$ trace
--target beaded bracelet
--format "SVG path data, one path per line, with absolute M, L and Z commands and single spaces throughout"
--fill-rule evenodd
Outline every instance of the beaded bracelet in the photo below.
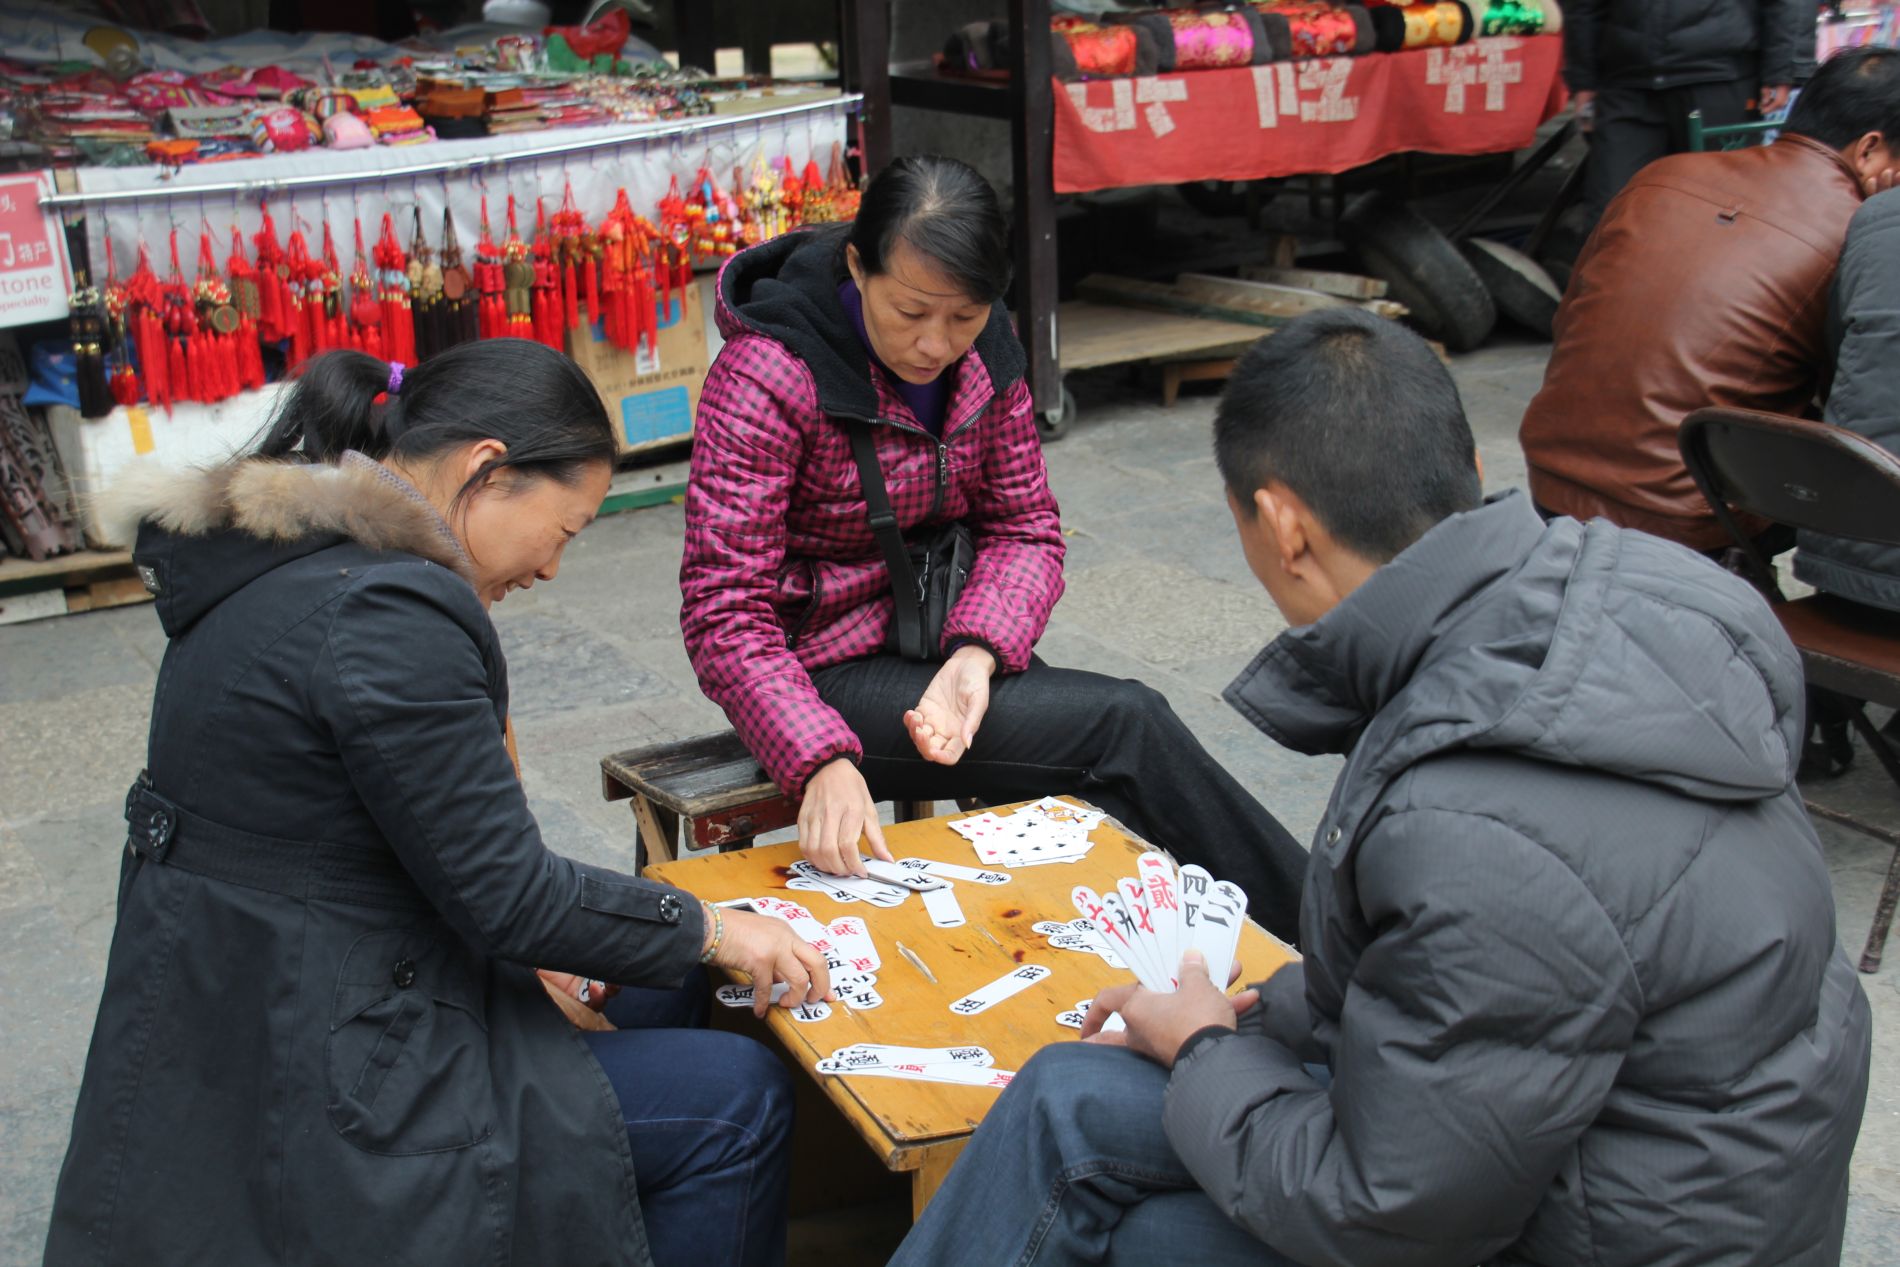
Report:
M 699 957 L 699 964 L 708 964 L 713 960 L 721 946 L 724 932 L 723 915 L 720 909 L 702 901 L 702 907 L 706 917 L 711 920 L 713 927 L 712 938 Z

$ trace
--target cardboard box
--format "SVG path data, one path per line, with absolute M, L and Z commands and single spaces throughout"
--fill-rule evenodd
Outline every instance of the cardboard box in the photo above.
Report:
M 621 455 L 635 454 L 690 438 L 701 389 L 710 363 L 704 307 L 710 292 L 710 281 L 692 286 L 682 295 L 676 294 L 660 328 L 656 348 L 631 354 L 606 340 L 600 323 L 583 326 L 569 335 L 569 353 L 594 384 L 614 424 Z

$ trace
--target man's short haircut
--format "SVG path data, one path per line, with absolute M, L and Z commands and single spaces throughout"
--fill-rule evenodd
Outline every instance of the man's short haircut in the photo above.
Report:
M 1811 138 L 1837 150 L 1843 150 L 1870 132 L 1880 132 L 1889 146 L 1900 152 L 1900 49 L 1882 46 L 1866 46 L 1841 50 L 1826 61 L 1801 92 L 1787 120 L 1785 130 Z
M 1355 307 L 1309 312 L 1251 347 L 1237 363 L 1218 405 L 1214 428 L 1215 457 L 1227 487 L 1249 516 L 1254 513 L 1254 491 L 1277 479 L 1306 502 L 1328 532 L 1353 553 L 1382 564 L 1400 553 L 1442 519 L 1482 503 L 1474 441 L 1456 386 L 1431 347 L 1415 333 Z

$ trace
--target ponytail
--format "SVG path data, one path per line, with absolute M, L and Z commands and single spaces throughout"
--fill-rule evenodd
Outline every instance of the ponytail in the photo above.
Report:
M 616 451 L 613 427 L 593 385 L 571 359 L 535 341 L 509 338 L 467 342 L 442 351 L 421 364 L 394 372 L 392 364 L 356 351 L 338 350 L 321 354 L 308 361 L 254 450 L 256 456 L 334 463 L 349 449 L 378 460 L 389 457 L 418 465 L 465 445 L 493 438 L 506 446 L 508 453 L 485 466 L 466 482 L 455 500 L 462 501 L 494 473 L 505 468 L 573 484 L 590 464 L 613 461 Z
M 358 351 L 338 350 L 316 356 L 307 363 L 275 415 L 255 454 L 262 457 L 281 458 L 299 454 L 312 461 L 335 463 L 346 450 L 355 450 L 375 459 L 387 456 L 391 447 L 385 431 L 386 405 L 375 404 L 375 397 L 385 391 L 390 374 L 389 364 Z

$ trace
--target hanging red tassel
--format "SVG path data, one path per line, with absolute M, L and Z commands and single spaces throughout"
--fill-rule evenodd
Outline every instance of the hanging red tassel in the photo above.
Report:
M 264 376 L 259 345 L 259 327 L 262 293 L 257 273 L 244 252 L 243 237 L 237 226 L 233 225 L 231 248 L 226 261 L 232 305 L 238 316 L 238 327 L 231 337 L 234 359 L 234 375 L 238 390 L 255 390 L 264 384 Z
M 504 298 L 504 279 L 500 248 L 495 244 L 489 222 L 487 200 L 484 195 L 481 205 L 481 233 L 476 250 L 475 280 L 479 296 L 480 338 L 502 338 L 507 333 L 507 316 Z
M 396 235 L 391 214 L 385 213 L 379 238 L 373 252 L 377 285 L 374 296 L 381 307 L 381 329 L 378 333 L 381 344 L 389 359 L 412 365 L 419 361 L 415 339 L 416 323 L 413 294 L 421 269 L 420 263 L 413 269 Z
M 130 299 L 125 286 L 117 277 L 109 220 L 104 231 L 107 266 L 106 283 L 102 293 L 108 328 L 108 356 L 112 366 L 108 379 L 109 389 L 114 400 L 121 405 L 134 405 L 140 397 L 142 386 L 131 363 L 132 357 L 129 349 L 132 339 L 128 323 Z
M 506 326 L 503 333 L 509 337 L 533 338 L 532 293 L 535 279 L 527 245 L 518 233 L 515 197 L 510 193 L 507 204 L 508 236 L 501 246 Z
M 259 296 L 258 323 L 260 338 L 275 343 L 291 337 L 292 323 L 286 291 L 287 266 L 284 248 L 279 243 L 275 224 L 266 205 L 261 206 L 261 228 L 254 238 L 257 255 L 256 271 L 258 276 Z
M 293 229 L 284 253 L 283 268 L 284 328 L 291 343 L 287 369 L 295 372 L 316 350 L 312 343 L 312 327 L 306 312 L 306 277 L 309 267 L 307 248 L 301 230 Z

